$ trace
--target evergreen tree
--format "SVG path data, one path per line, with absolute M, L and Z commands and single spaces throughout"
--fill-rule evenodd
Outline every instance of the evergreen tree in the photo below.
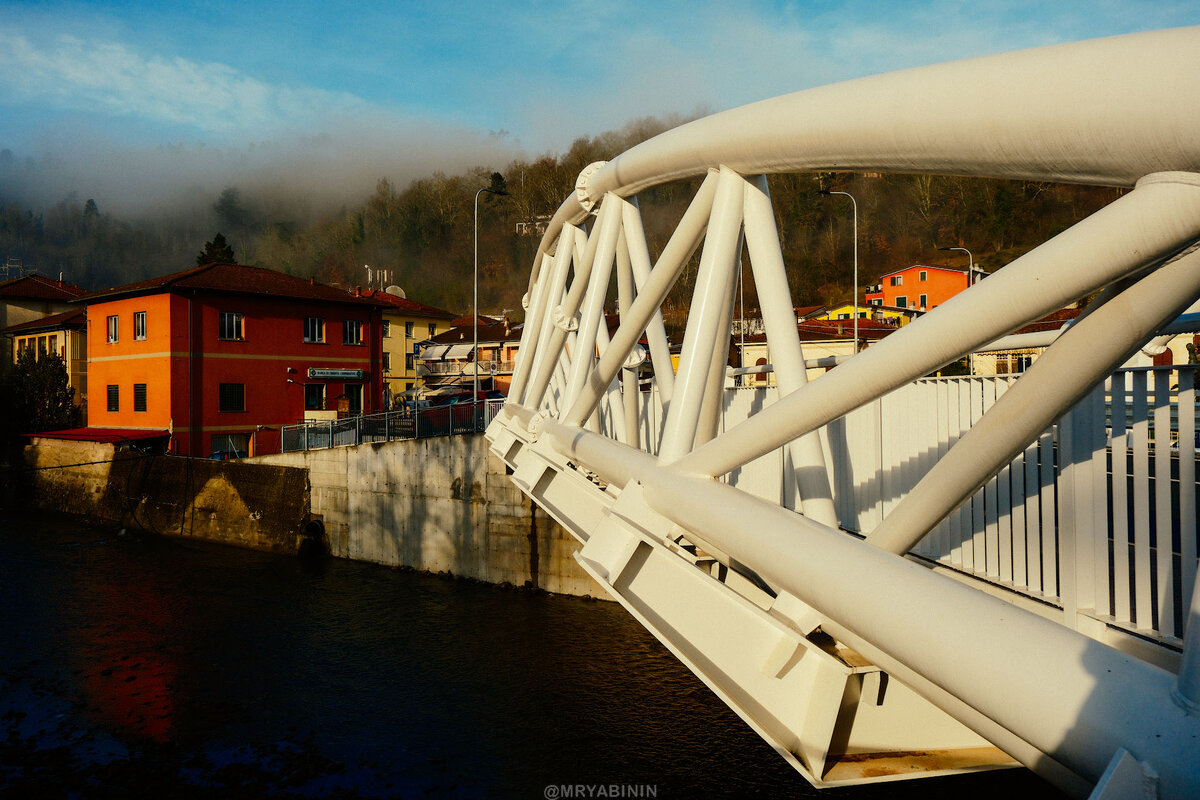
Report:
M 235 255 L 222 233 L 218 232 L 211 241 L 206 243 L 203 250 L 197 257 L 197 266 L 216 263 L 225 264 L 236 263 Z
M 80 425 L 80 409 L 73 403 L 74 389 L 70 386 L 66 364 L 57 353 L 43 353 L 39 356 L 32 348 L 26 348 L 20 354 L 15 363 L 3 376 L 7 434 L 13 435 L 71 428 Z

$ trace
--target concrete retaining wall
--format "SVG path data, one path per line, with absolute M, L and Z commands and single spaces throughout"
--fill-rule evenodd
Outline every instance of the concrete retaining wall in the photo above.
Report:
M 604 591 L 579 566 L 572 556 L 580 545 L 513 485 L 502 462 L 488 452 L 486 439 L 481 434 L 400 441 L 256 457 L 245 461 L 261 464 L 307 468 L 311 487 L 311 514 L 323 520 L 332 555 L 458 575 L 496 583 L 526 584 L 556 593 L 605 597 Z
M 192 537 L 274 552 L 295 553 L 299 547 L 304 523 L 310 518 L 308 481 L 304 470 L 290 467 L 146 455 L 133 451 L 114 451 L 113 445 L 38 438 L 25 448 L 26 475 L 31 484 L 30 501 L 37 507 L 72 513 L 167 535 Z

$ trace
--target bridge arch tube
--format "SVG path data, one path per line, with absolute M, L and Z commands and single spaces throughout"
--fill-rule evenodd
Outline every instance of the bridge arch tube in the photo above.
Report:
M 678 471 L 714 477 L 722 475 L 840 417 L 854 409 L 1084 295 L 1176 254 L 1200 238 L 1200 174 L 1171 172 L 1147 176 L 1132 191 L 856 356 L 816 381 L 802 387 L 711 442 L 682 457 L 674 466 Z
M 745 233 L 751 267 L 757 289 L 764 326 L 779 393 L 784 396 L 807 384 L 807 370 L 788 283 L 766 177 L 761 175 L 747 180 L 745 187 Z M 813 519 L 834 527 L 839 524 L 819 436 L 814 432 L 799 437 L 789 445 L 799 495 L 798 510 Z
M 905 553 L 1071 407 L 1136 352 L 1157 330 L 1177 317 L 1200 293 L 1200 251 L 1192 251 L 1161 267 L 1114 296 L 1095 311 L 1082 317 L 1042 354 L 970 429 L 965 433 L 867 537 L 868 542 L 895 554 Z
M 569 425 L 580 425 L 591 413 L 645 328 L 666 298 L 687 261 L 695 250 L 707 228 L 717 187 L 717 178 L 714 172 L 705 179 L 679 223 L 650 274 L 649 280 L 639 293 L 630 310 L 628 320 L 621 320 L 611 351 L 605 354 L 592 372 L 583 391 L 562 420 Z
M 636 296 L 653 291 L 650 281 L 653 272 L 640 212 L 635 203 L 629 202 L 623 209 L 623 228 L 636 290 L 635 299 L 623 320 L 627 318 L 635 320 L 634 327 L 640 327 L 641 315 L 635 315 Z M 673 393 L 674 374 L 661 306 L 665 296 L 660 298 L 645 326 L 658 393 L 664 412 L 669 409 L 670 399 Z M 673 273 L 676 277 L 687 258 L 683 258 Z M 696 236 L 693 248 L 697 245 L 700 237 Z
M 699 268 L 676 378 L 675 395 L 664 427 L 659 457 L 669 462 L 691 450 L 698 430 L 703 403 L 713 365 L 713 353 L 725 307 L 730 301 L 730 293 L 742 220 L 743 194 L 741 176 L 723 167 L 720 173 Z
M 611 191 L 626 197 L 652 185 L 697 175 L 721 164 L 744 174 L 838 170 L 942 174 L 1130 186 L 1146 174 L 1171 170 L 1200 170 L 1200 107 L 1188 100 L 1200 94 L 1200 27 L 1187 27 L 1070 43 L 939 64 L 868 77 L 780 96 L 696 120 L 641 143 L 603 165 L 589 177 L 583 191 L 593 199 Z
M 560 236 L 559 246 L 552 260 L 549 255 L 542 258 L 551 260 L 551 270 L 544 273 L 535 286 L 539 299 L 538 311 L 526 322 L 522 337 L 522 349 L 526 335 L 534 346 L 529 351 L 517 350 L 524 355 L 518 359 L 509 394 L 516 402 L 523 402 L 530 375 L 535 374 L 541 361 L 548 358 L 557 359 L 559 353 L 546 353 L 553 324 L 551 320 L 551 310 L 562 302 L 572 257 L 575 237 L 583 234 L 573 226 L 564 226 Z
M 543 319 L 543 325 L 552 324 L 548 343 L 548 354 L 561 353 L 570 325 L 575 319 L 588 284 L 599 241 L 598 231 L 593 229 L 592 235 L 587 238 L 581 259 L 577 248 L 570 248 L 575 267 L 574 277 L 562 303 L 555 307 L 550 316 Z M 524 407 L 535 408 L 541 403 L 561 359 L 549 358 L 540 362 L 524 398 Z M 602 207 L 596 228 L 602 224 L 604 211 Z M 580 244 L 578 235 L 575 244 Z

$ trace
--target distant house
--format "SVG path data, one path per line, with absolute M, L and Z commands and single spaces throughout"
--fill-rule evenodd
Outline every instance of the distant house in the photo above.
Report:
M 84 309 L 76 309 L 7 327 L 1 331 L 14 361 L 27 349 L 39 356 L 52 353 L 63 359 L 71 387 L 75 390 L 74 403 L 86 410 L 87 376 L 86 316 Z
M 853 356 L 854 350 L 854 329 L 853 320 L 819 320 L 810 319 L 798 322 L 797 330 L 806 361 Z M 741 364 L 746 367 L 772 365 L 770 348 L 765 335 L 747 336 L 744 340 L 735 337 L 733 343 L 739 351 Z M 898 327 L 867 320 L 859 320 L 860 348 L 868 346 L 895 332 Z M 763 373 L 758 375 L 744 376 L 743 384 L 775 385 L 774 373 Z M 810 367 L 807 371 L 807 377 L 811 380 L 825 373 L 832 366 Z
M 739 318 L 731 320 L 731 333 L 735 336 L 761 334 L 765 332 L 764 320 L 760 317 L 747 317 L 743 319 Z M 793 311 L 798 321 L 821 317 L 826 313 L 826 306 L 811 306 L 795 307 Z
M 234 456 L 279 451 L 280 425 L 296 422 L 308 415 L 328 416 L 377 410 L 383 393 L 380 374 L 382 308 L 377 302 L 316 282 L 261 268 L 227 264 L 211 264 L 87 296 L 89 383 L 98 393 L 88 405 L 88 428 L 169 432 L 173 453 L 197 456 Z
M 390 407 L 397 398 L 416 389 L 419 378 L 416 357 L 417 344 L 449 330 L 456 314 L 413 301 L 387 291 L 365 291 L 361 295 L 376 302 L 382 307 L 382 369 L 384 405 Z
M 1046 347 L 1026 347 L 972 354 L 971 360 L 972 374 L 984 376 L 1014 374 L 1022 373 L 1045 351 Z M 1079 307 L 1059 309 L 1017 330 L 1014 334 L 1041 333 L 1058 331 L 1075 320 L 1083 312 Z
M 85 290 L 75 285 L 54 280 L 38 274 L 32 274 L 0 282 L 0 329 L 9 327 L 78 309 L 70 303 L 86 294 Z M 12 341 L 7 338 L 4 343 L 3 363 L 11 363 L 13 358 Z
M 506 393 L 511 382 L 515 358 L 520 345 L 521 325 L 511 326 L 506 318 L 499 319 L 480 316 L 477 321 L 478 355 L 474 347 L 476 332 L 471 316 L 452 320 L 450 329 L 419 344 L 418 371 L 421 376 L 423 389 L 429 394 L 440 394 L 472 390 L 478 369 L 480 391 L 496 390 Z
M 973 282 L 967 272 L 948 268 L 920 265 L 915 265 L 882 275 L 879 283 L 868 288 L 864 298 L 869 305 L 926 311 L 931 310 L 967 288 Z M 975 270 L 975 280 L 986 273 Z
M 864 320 L 871 322 L 892 325 L 898 327 L 907 323 L 919 316 L 921 312 L 913 308 L 898 308 L 870 303 L 866 305 L 857 305 L 857 311 L 860 322 Z M 831 307 L 821 314 L 811 318 L 829 321 L 853 321 L 856 305 L 851 303 L 845 303 Z

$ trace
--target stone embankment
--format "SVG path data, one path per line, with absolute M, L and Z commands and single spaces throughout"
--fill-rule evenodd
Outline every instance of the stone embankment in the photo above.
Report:
M 482 434 L 397 441 L 248 458 L 249 463 L 306 469 L 311 486 L 311 514 L 323 523 L 330 551 L 335 556 L 469 577 L 489 582 L 538 587 L 550 592 L 584 596 L 607 596 L 572 557 L 580 544 L 514 486 L 502 461 L 490 454 Z
M 113 444 L 35 439 L 25 449 L 26 478 L 30 489 L 29 499 L 36 507 L 70 513 L 165 535 L 191 537 L 279 553 L 295 553 L 303 540 L 305 524 L 310 518 L 307 474 L 301 469 L 144 454 L 135 450 L 114 450 Z
M 318 542 L 335 556 L 581 596 L 606 596 L 573 558 L 578 543 L 511 483 L 503 463 L 489 453 L 483 435 L 400 441 L 273 455 L 227 462 L 147 455 L 102 444 L 36 439 L 24 450 L 31 500 L 35 505 L 172 536 L 192 537 L 279 553 L 295 553 Z

